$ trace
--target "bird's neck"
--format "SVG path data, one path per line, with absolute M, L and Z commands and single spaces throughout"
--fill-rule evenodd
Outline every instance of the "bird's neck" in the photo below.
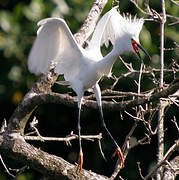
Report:
M 114 63 L 119 55 L 120 55 L 120 52 L 114 47 L 111 52 L 106 55 L 102 60 L 98 62 L 98 67 L 100 71 L 101 72 L 106 75 L 108 75 L 110 72 Z

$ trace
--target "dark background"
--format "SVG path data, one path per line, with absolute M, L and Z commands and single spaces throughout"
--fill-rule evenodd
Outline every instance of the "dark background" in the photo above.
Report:
M 36 35 L 37 23 L 40 19 L 53 16 L 64 18 L 74 34 L 80 28 L 91 6 L 92 1 L 86 0 L 68 0 L 64 1 L 46 0 L 33 0 L 29 1 L 17 0 L 7 0 L 5 1 L 0 1 L 0 123 L 4 119 L 8 120 L 22 98 L 39 78 L 30 73 L 27 68 L 27 58 L 31 47 Z M 63 105 L 52 104 L 40 105 L 33 114 L 39 121 L 38 128 L 42 136 L 57 137 L 64 137 L 72 132 L 77 133 L 77 108 L 70 108 Z M 84 168 L 105 175 L 110 176 L 114 169 L 116 158 L 112 158 L 114 148 L 109 139 L 104 135 L 102 142 L 102 147 L 108 162 L 105 162 L 101 156 L 97 141 L 82 141 L 84 156 Z M 130 179 L 139 179 L 139 174 L 137 168 L 137 162 L 141 162 L 142 172 L 145 175 L 156 162 L 157 156 L 157 136 L 152 136 L 151 145 L 139 146 L 131 150 L 126 159 L 125 168 L 121 171 L 120 175 L 125 178 Z M 146 67 L 159 68 L 160 27 L 158 23 L 147 21 L 144 26 L 140 36 L 141 43 L 152 57 L 151 63 L 142 53 Z M 123 113 L 123 119 L 121 121 L 120 112 L 111 112 L 104 109 L 104 116 L 107 125 L 121 147 L 124 142 L 125 138 L 134 122 L 129 116 Z M 69 147 L 63 142 L 29 142 L 38 147 L 45 151 L 62 157 L 66 160 L 72 163 L 77 162 L 78 154 L 78 141 L 71 141 L 73 147 Z M 95 135 L 100 133 L 100 117 L 97 110 L 83 108 L 81 115 L 81 130 L 83 135 Z M 172 105 L 166 110 L 165 123 L 165 144 L 166 150 L 172 145 L 177 136 L 176 126 L 169 120 L 178 114 L 176 106 Z M 178 25 L 172 26 L 167 25 L 175 21 L 172 19 L 167 19 L 165 31 L 165 47 L 170 48 L 175 47 L 174 42 L 179 42 L 178 30 L 177 32 Z M 138 74 L 132 74 L 131 76 L 121 79 L 114 90 L 137 92 L 137 87 L 133 80 L 138 78 Z M 143 15 L 128 1 L 122 0 L 120 4 L 121 13 L 126 12 L 143 17 Z M 28 180 L 39 179 L 42 175 L 33 170 L 29 169 L 17 177 L 18 180 Z M 172 60 L 177 60 L 179 53 L 176 51 L 165 51 L 165 68 L 171 68 Z M 141 91 L 145 91 L 155 87 L 151 79 L 151 75 L 143 75 Z M 136 70 L 140 68 L 140 63 L 135 54 L 130 54 L 122 56 L 127 63 L 131 62 Z M 114 74 L 118 76 L 128 71 L 118 59 L 113 69 Z M 166 1 L 166 7 L 167 13 L 175 16 L 179 16 L 179 9 L 168 1 Z M 134 140 L 142 138 L 146 132 L 142 123 L 140 123 L 133 135 Z M 20 168 L 24 166 L 3 156 L 4 161 L 9 168 Z M 54 84 L 53 91 L 62 93 L 67 92 L 75 93 L 71 90 Z M 100 83 L 101 89 L 107 88 L 114 82 L 110 79 L 105 78 Z M 161 13 L 161 6 L 160 1 L 151 1 L 150 6 Z M 6 173 L 2 165 L 0 165 L 0 180 L 11 179 Z M 173 73 L 164 73 L 164 79 L 165 83 L 170 83 L 174 77 Z M 103 14 L 112 7 L 110 0 L 103 12 Z M 153 121 L 153 126 L 157 124 L 157 113 Z M 139 1 L 140 6 L 144 7 L 144 1 Z M 104 55 L 110 51 L 103 48 Z M 26 126 L 26 132 L 31 132 L 30 128 Z M 157 79 L 159 79 L 159 73 L 155 73 Z M 129 110 L 130 113 L 134 114 L 134 110 Z

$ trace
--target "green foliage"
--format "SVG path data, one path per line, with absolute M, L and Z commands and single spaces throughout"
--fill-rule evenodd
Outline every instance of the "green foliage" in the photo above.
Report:
M 1 71 L 0 73 L 1 77 L 0 84 L 0 88 L 1 100 L 9 101 L 16 104 L 17 102 L 12 98 L 19 99 L 14 97 L 17 92 L 21 93 L 22 97 L 27 88 L 28 90 L 33 83 L 34 77 L 28 72 L 26 63 L 29 52 L 36 34 L 37 27 L 36 23 L 41 19 L 46 17 L 55 16 L 63 16 L 74 33 L 77 31 L 84 20 L 88 12 L 91 5 L 91 1 L 77 0 L 64 1 L 64 0 L 59 1 L 55 0 L 50 1 L 36 0 L 30 1 L 15 1 L 12 5 L 9 0 L 5 3 L 1 3 L 0 20 L 0 48 L 1 56 L 0 54 Z M 159 54 L 159 24 L 154 23 L 146 22 L 144 26 L 140 36 L 141 42 L 150 54 Z M 179 37 L 177 31 L 177 26 L 167 26 L 165 30 L 166 38 L 165 42 L 167 47 L 174 47 L 173 41 L 178 41 Z M 172 14 L 174 16 L 178 15 L 179 11 L 177 7 L 168 2 L 166 4 L 167 12 Z M 131 7 L 134 7 L 127 1 L 121 1 L 120 6 L 121 12 L 130 12 Z M 160 9 L 160 3 L 155 2 L 151 2 L 151 6 Z M 103 13 L 111 8 L 111 0 L 106 7 Z M 132 8 L 132 14 L 138 13 L 141 17 L 142 15 L 141 13 L 136 11 L 136 8 Z M 166 63 L 170 64 L 172 58 L 176 58 L 174 56 L 167 59 Z M 116 71 L 124 72 L 120 67 L 116 67 Z M 152 64 L 156 65 L 156 60 L 154 57 Z M 144 1 L 139 1 L 139 4 L 142 5 Z M 173 20 L 169 20 L 169 22 L 173 22 Z M 132 59 L 136 59 L 135 55 Z M 143 58 L 147 58 L 142 55 Z M 129 59 L 126 56 L 125 59 Z M 137 61 L 134 63 L 138 63 Z
M 34 75 L 30 74 L 27 68 L 27 58 L 31 47 L 36 35 L 37 27 L 37 23 L 40 19 L 53 16 L 64 17 L 67 23 L 70 27 L 73 33 L 77 32 L 80 26 L 83 22 L 91 6 L 92 1 L 86 0 L 29 0 L 26 1 L 22 0 L 4 0 L 0 2 L 0 78 L 0 97 L 1 107 L 5 104 L 6 112 L 10 106 L 17 105 L 25 94 L 37 79 Z M 160 27 L 158 23 L 147 21 L 144 26 L 140 36 L 141 43 L 152 56 L 152 62 L 149 62 L 147 58 L 142 53 L 142 56 L 149 71 L 151 67 L 159 68 L 159 63 Z M 178 31 L 178 25 L 169 26 L 168 23 L 172 23 L 176 20 L 168 17 L 165 32 L 165 47 L 169 48 L 171 47 L 175 47 L 174 42 L 179 41 Z M 136 90 L 135 85 L 133 84 L 133 79 L 137 79 L 137 75 L 132 75 L 127 78 L 129 79 L 124 78 L 120 81 L 120 85 L 116 87 L 117 90 L 134 91 Z M 137 15 L 143 18 L 143 14 L 136 9 L 129 1 L 120 1 L 120 8 L 121 12 L 129 12 Z M 166 1 L 166 7 L 167 13 L 173 16 L 179 16 L 179 8 L 168 1 Z M 121 63 L 118 59 L 113 69 L 114 74 L 118 76 L 129 71 Z M 140 63 L 135 55 L 124 56 L 125 61 L 132 64 L 136 69 L 140 69 Z M 166 54 L 165 61 L 165 66 L 167 67 L 172 63 L 172 59 L 177 59 L 178 55 L 176 51 L 172 51 L 172 53 Z M 146 76 L 142 85 L 144 90 L 147 90 L 153 87 L 153 82 Z M 160 12 L 161 10 L 161 6 L 160 1 L 149 1 L 152 8 Z M 29 180 L 33 179 L 32 173 L 21 174 L 17 179 L 20 180 Z M 110 0 L 103 13 L 111 8 L 112 0 Z M 108 81 L 100 83 L 106 88 L 112 82 Z M 0 119 L 9 117 L 12 114 L 7 114 L 4 118 L 3 113 L 1 113 Z M 172 79 L 171 75 L 166 78 L 169 83 Z M 5 180 L 5 176 L 0 173 L 0 179 Z M 144 2 L 140 0 L 139 5 L 144 7 Z M 109 50 L 104 49 L 104 54 L 108 52 Z M 133 173 L 131 169 L 131 174 Z
M 34 180 L 34 177 L 32 173 L 24 173 L 20 175 L 17 177 L 17 180 Z

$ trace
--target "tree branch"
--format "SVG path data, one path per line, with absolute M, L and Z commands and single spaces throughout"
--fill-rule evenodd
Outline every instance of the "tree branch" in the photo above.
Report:
M 52 93 L 43 93 L 37 94 L 32 97 L 27 97 L 25 101 L 20 104 L 20 108 L 17 108 L 16 112 L 15 112 L 17 117 L 20 116 L 22 117 L 25 116 L 27 115 L 25 114 L 30 112 L 38 105 L 50 103 L 61 104 L 63 104 L 70 107 L 77 107 L 77 98 L 71 96 L 67 94 L 62 94 L 56 93 L 50 92 Z M 123 110 L 140 105 L 154 101 L 159 100 L 159 98 L 163 97 L 163 98 L 173 94 L 174 93 L 179 89 L 179 79 L 176 79 L 168 88 L 164 89 L 161 91 L 145 97 L 139 97 L 133 100 L 130 100 L 116 103 L 111 101 L 103 101 L 103 107 L 104 109 L 108 109 L 112 111 L 119 111 Z M 82 106 L 97 109 L 98 107 L 96 101 L 92 100 L 85 100 L 85 102 Z
M 84 170 L 84 169 L 79 173 L 77 173 L 77 166 L 74 165 L 69 163 L 63 159 L 54 155 L 51 155 L 25 142 L 22 136 L 21 137 L 19 133 L 12 133 L 10 134 L 4 133 L 0 135 L 0 150 L 1 154 L 14 160 L 25 164 L 36 170 L 46 176 L 53 176 L 53 179 L 61 179 L 59 178 L 75 180 L 77 179 L 82 180 L 86 179 L 93 180 L 107 180 L 108 178 L 104 176 L 100 175 L 97 174 L 91 171 Z
M 173 146 L 171 146 L 169 150 L 168 150 L 163 158 L 164 159 L 161 159 L 160 163 L 157 164 L 155 168 L 153 168 L 153 169 L 144 179 L 146 180 L 153 176 L 156 172 L 158 168 L 160 168 L 166 161 L 167 160 L 168 160 L 172 153 L 177 150 L 179 149 L 179 140 L 177 140 Z
M 160 20 L 161 20 L 160 23 L 160 81 L 159 86 L 160 90 L 163 89 L 164 83 L 164 70 L 163 72 L 164 66 L 164 28 L 166 20 L 165 2 L 164 0 L 161 0 L 162 12 L 162 14 Z M 158 152 L 158 158 L 157 162 L 160 163 L 163 158 L 164 152 L 164 111 L 165 107 L 166 107 L 164 102 L 163 102 L 161 98 L 159 104 L 160 104 L 159 108 L 158 117 Z M 163 169 L 162 167 L 158 169 L 156 176 L 157 180 L 161 180 L 161 177 L 163 173 Z
M 177 156 L 168 163 L 164 166 L 165 172 L 164 170 L 164 175 L 162 179 L 163 180 L 175 179 L 178 174 L 179 176 L 179 156 Z

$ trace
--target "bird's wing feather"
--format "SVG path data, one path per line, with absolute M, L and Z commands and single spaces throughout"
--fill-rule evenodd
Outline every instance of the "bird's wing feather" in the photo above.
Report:
M 92 37 L 89 43 L 88 48 L 90 50 L 96 48 L 100 53 L 100 48 L 104 43 L 107 47 L 108 45 L 110 40 L 113 45 L 117 34 L 120 34 L 120 25 L 124 19 L 122 17 L 117 11 L 116 7 L 114 7 L 103 16 L 99 21 L 96 27 Z
M 118 12 L 116 7 L 112 8 L 109 12 L 110 12 L 110 17 L 107 25 L 103 33 L 101 41 L 101 45 L 105 44 L 105 45 L 107 48 L 109 44 L 109 40 L 114 46 L 115 42 L 115 39 L 116 41 L 117 37 L 122 36 L 122 28 L 124 28 L 125 23 L 125 19 L 121 16 L 119 12 Z
M 100 52 L 100 48 L 103 35 L 104 32 L 106 27 L 108 24 L 110 19 L 111 13 L 110 11 L 108 12 L 104 15 L 102 17 L 97 24 L 96 28 L 95 29 L 92 37 L 89 43 L 88 44 L 88 48 L 87 48 L 88 50 L 95 49 Z
M 78 73 L 80 62 L 80 56 L 82 55 L 80 47 L 77 44 L 70 30 L 64 20 L 59 18 L 48 18 L 40 21 L 38 24 L 40 26 L 37 32 L 37 37 L 35 41 L 29 56 L 28 61 L 28 67 L 31 72 L 37 74 L 46 73 L 49 69 L 49 67 L 51 63 L 51 61 L 57 61 L 57 65 L 55 71 L 59 74 L 63 74 L 67 77 L 64 79 L 69 80 L 73 75 Z M 68 73 L 71 72 L 71 74 Z

